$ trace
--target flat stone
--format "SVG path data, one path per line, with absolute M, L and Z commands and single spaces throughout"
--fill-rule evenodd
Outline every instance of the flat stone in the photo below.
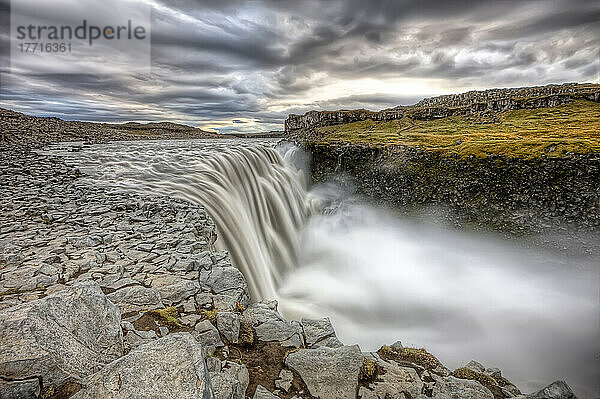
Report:
M 354 399 L 357 394 L 359 372 L 364 358 L 358 346 L 354 345 L 334 349 L 330 348 L 304 349 L 289 354 L 285 360 L 285 365 L 298 373 L 307 386 L 311 395 L 324 399 Z
M 257 385 L 257 386 L 253 399 L 278 399 L 278 396 L 276 396 L 267 389 L 261 385 Z
M 279 378 L 275 381 L 275 386 L 280 389 L 285 390 L 283 391 L 288 392 L 291 386 L 293 379 L 293 373 L 290 371 L 286 369 L 282 369 L 279 374 Z
M 328 337 L 335 336 L 335 332 L 329 318 L 317 319 L 304 319 L 304 317 L 301 321 L 302 328 L 305 336 L 306 346 L 310 348 L 315 344 L 320 341 Z
M 439 396 L 440 398 L 457 399 L 494 399 L 493 394 L 486 388 L 478 382 L 470 380 L 456 378 L 452 376 L 444 377 L 434 377 L 436 381 L 432 391 L 432 396 L 434 397 Z
M 170 398 L 187 399 L 210 399 L 214 398 L 211 388 L 210 378 L 207 370 L 202 346 L 188 333 L 174 333 L 165 337 L 137 347 L 128 354 L 107 365 L 101 370 L 89 378 L 82 389 L 72 397 L 73 399 L 112 398 L 116 399 L 141 398 L 166 399 Z
M 162 303 L 160 293 L 155 288 L 148 288 L 138 285 L 121 288 L 113 293 L 107 295 L 108 299 L 120 308 L 121 312 L 124 313 L 136 312 L 142 310 L 148 310 L 161 308 L 165 307 Z

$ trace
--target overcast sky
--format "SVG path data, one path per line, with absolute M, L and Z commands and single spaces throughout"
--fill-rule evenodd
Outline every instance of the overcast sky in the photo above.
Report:
M 376 110 L 415 102 L 424 97 L 484 88 L 525 86 L 567 82 L 597 82 L 599 70 L 600 28 L 600 1 L 590 0 L 541 1 L 353 0 L 232 1 L 224 0 L 144 0 L 152 6 L 152 73 L 136 74 L 74 74 L 36 75 L 11 72 L 4 52 L 0 79 L 0 106 L 35 115 L 48 115 L 77 120 L 128 121 L 170 120 L 222 132 L 279 130 L 288 113 L 303 113 L 312 109 L 343 109 L 364 108 Z M 4 3 L 2 20 L 7 21 L 6 0 L 0 0 Z M 2 40 L 6 47 L 8 37 L 3 33 Z

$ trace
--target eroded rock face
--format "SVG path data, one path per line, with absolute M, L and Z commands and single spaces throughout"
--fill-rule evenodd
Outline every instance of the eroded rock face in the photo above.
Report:
M 84 282 L 63 290 L 44 298 L 0 311 L 0 377 L 9 380 L 41 377 L 45 387 L 56 387 L 71 378 L 80 380 L 97 371 L 106 364 L 123 355 L 123 341 L 119 309 L 107 299 L 97 284 L 92 282 Z
M 167 336 L 137 347 L 128 354 L 109 364 L 85 381 L 84 387 L 72 398 L 76 399 L 93 398 L 149 398 L 210 399 L 214 398 L 209 375 L 204 358 L 202 346 L 188 333 L 174 333 Z
M 302 349 L 287 356 L 285 360 L 285 365 L 298 373 L 306 384 L 311 394 L 322 399 L 350 399 L 356 397 L 358 385 L 358 376 L 364 357 L 357 345 L 334 348 Z

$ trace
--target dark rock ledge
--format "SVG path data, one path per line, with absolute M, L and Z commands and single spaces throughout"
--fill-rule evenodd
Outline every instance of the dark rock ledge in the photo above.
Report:
M 525 396 L 496 369 L 472 362 L 452 373 L 424 349 L 404 348 L 399 342 L 373 353 L 363 353 L 357 345 L 347 346 L 338 340 L 329 319 L 286 321 L 277 311 L 277 302 L 249 303 L 246 283 L 240 272 L 231 265 L 228 254 L 214 249 L 215 226 L 202 207 L 163 197 L 111 193 L 82 183 L 78 172 L 59 160 L 27 151 L 7 150 L 0 152 L 0 398 L 14 398 L 287 398 L 390 398 L 487 399 L 516 397 L 523 398 L 574 398 L 566 383 L 559 381 L 539 392 Z

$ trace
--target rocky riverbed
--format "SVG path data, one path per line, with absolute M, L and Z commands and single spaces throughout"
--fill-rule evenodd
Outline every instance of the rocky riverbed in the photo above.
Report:
M 571 398 L 575 396 L 564 382 L 558 381 L 536 393 L 524 395 L 495 368 L 473 361 L 452 372 L 425 350 L 403 347 L 399 341 L 376 352 L 364 352 L 356 345 L 343 345 L 328 319 L 288 321 L 279 314 L 275 300 L 251 303 L 244 275 L 232 265 L 227 252 L 215 249 L 216 227 L 202 206 L 171 198 L 110 191 L 81 179 L 81 172 L 67 165 L 62 159 L 17 147 L 0 150 L 0 363 L 0 398 L 9 398 L 287 398 L 439 398 Z

